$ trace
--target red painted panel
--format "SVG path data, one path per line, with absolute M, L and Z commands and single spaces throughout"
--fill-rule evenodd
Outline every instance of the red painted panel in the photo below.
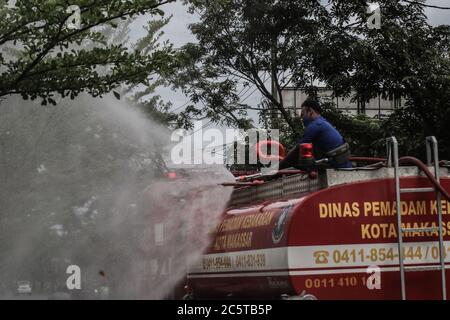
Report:
M 234 210 L 228 212 L 213 238 L 212 244 L 207 253 L 211 255 L 226 256 L 230 259 L 230 269 L 220 268 L 216 271 L 197 271 L 190 280 L 191 286 L 200 296 L 225 297 L 231 294 L 236 297 L 268 298 L 285 294 L 299 294 L 305 291 L 322 299 L 400 299 L 400 274 L 398 270 L 397 237 L 397 225 L 394 180 L 384 179 L 342 185 L 315 192 L 303 198 L 274 201 L 240 211 Z M 433 221 L 437 226 L 435 193 L 402 194 L 402 219 L 406 227 L 430 227 Z M 406 273 L 407 297 L 411 299 L 440 299 L 440 270 Z M 438 261 L 437 235 L 416 234 L 405 234 L 404 239 L 407 248 L 405 255 L 410 264 Z M 265 265 L 243 267 L 234 265 L 232 259 L 238 259 L 240 254 L 254 252 L 264 255 Z M 372 274 L 366 272 L 368 266 L 380 266 L 380 288 L 368 289 L 367 280 Z M 402 188 L 430 187 L 429 182 L 424 178 L 412 177 L 401 179 Z M 445 240 L 450 241 L 450 203 L 442 201 Z M 446 190 L 450 190 L 450 179 L 444 178 L 441 182 Z M 286 259 L 281 261 L 278 257 L 286 252 Z M 450 253 L 450 246 L 445 249 Z

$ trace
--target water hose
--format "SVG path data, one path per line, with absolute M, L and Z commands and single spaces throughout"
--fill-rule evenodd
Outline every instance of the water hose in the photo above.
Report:
M 423 162 L 415 157 L 406 156 L 399 159 L 399 164 L 412 164 L 418 167 L 423 172 L 438 191 L 450 202 L 450 195 L 441 185 Z M 255 175 L 244 177 L 246 176 L 237 178 L 235 183 L 221 184 L 224 186 L 252 186 L 260 184 L 264 184 L 264 181 L 255 179 L 259 179 L 268 177 L 260 173 Z M 374 163 L 368 166 L 386 166 L 387 159 L 383 158 L 371 157 L 351 157 L 349 161 L 360 162 L 370 162 Z M 269 176 L 274 177 L 285 174 L 294 174 L 305 173 L 304 171 L 298 170 L 281 170 Z M 439 165 L 447 164 L 447 161 L 440 161 Z
M 437 190 L 450 202 L 450 195 L 440 184 L 429 170 L 427 166 L 420 160 L 414 157 L 406 156 L 399 159 L 399 164 L 412 164 L 416 166 L 421 170 L 422 170 Z M 382 158 L 370 157 L 351 157 L 350 161 L 361 162 L 382 162 L 386 163 L 387 159 Z M 441 161 L 440 164 L 448 163 L 446 161 Z
M 402 164 L 407 163 L 411 163 L 415 165 L 422 170 L 432 183 L 439 192 L 449 201 L 450 201 L 450 196 L 448 192 L 444 189 L 429 170 L 427 166 L 421 161 L 418 159 L 414 157 L 407 156 L 399 159 L 399 163 Z

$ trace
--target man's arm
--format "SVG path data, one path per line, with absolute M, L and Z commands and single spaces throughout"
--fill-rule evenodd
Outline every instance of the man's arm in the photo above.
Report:
M 300 144 L 305 143 L 309 143 L 313 142 L 314 138 L 319 134 L 321 129 L 319 124 L 313 123 L 306 128 L 303 137 L 297 140 L 297 144 L 279 164 L 279 170 L 286 169 L 290 167 L 295 167 L 299 162 L 299 154 Z
M 314 138 L 320 133 L 320 125 L 319 125 L 316 123 L 312 123 L 312 124 L 308 126 L 305 130 L 304 134 L 301 138 L 297 140 L 297 144 L 308 143 L 309 143 L 313 142 Z

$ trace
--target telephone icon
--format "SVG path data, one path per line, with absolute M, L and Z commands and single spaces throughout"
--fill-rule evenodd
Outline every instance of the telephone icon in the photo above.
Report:
M 318 252 L 314 252 L 315 263 L 318 264 L 327 264 L 328 262 L 329 252 L 327 251 L 316 251 Z

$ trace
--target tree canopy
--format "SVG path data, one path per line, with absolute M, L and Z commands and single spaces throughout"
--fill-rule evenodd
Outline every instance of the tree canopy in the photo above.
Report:
M 149 14 L 158 16 L 163 15 L 162 6 L 175 0 L 82 0 L 72 1 L 70 8 L 66 0 L 17 0 L 13 6 L 9 0 L 0 0 L 0 97 L 18 93 L 25 99 L 43 98 L 43 105 L 48 103 L 55 104 L 54 93 L 73 98 L 81 92 L 87 92 L 94 96 L 98 96 L 110 91 L 120 84 L 128 84 L 147 83 L 150 76 L 155 72 L 164 73 L 168 68 L 172 54 L 171 46 L 167 46 L 150 52 L 138 48 L 127 48 L 125 43 L 110 43 L 101 31 L 103 27 L 108 26 L 115 28 L 121 19 L 130 19 L 140 15 Z M 79 9 L 79 28 L 69 27 L 74 14 Z M 69 9 L 78 8 L 74 12 Z
M 403 97 L 409 106 L 404 112 L 413 119 L 421 116 L 421 112 L 434 110 L 427 118 L 440 119 L 436 116 L 445 109 L 449 81 L 448 26 L 433 27 L 429 25 L 422 1 L 411 1 L 385 0 L 379 1 L 381 18 L 380 26 L 374 29 L 368 22 L 372 16 L 366 1 L 354 0 L 331 0 L 324 2 L 313 0 L 230 0 L 218 1 L 192 0 L 188 2 L 192 11 L 200 15 L 200 21 L 189 26 L 198 40 L 198 44 L 189 44 L 184 49 L 184 66 L 176 76 L 175 83 L 184 89 L 194 102 L 201 102 L 196 109 L 192 106 L 184 112 L 198 118 L 206 117 L 238 126 L 251 125 L 249 112 L 255 111 L 266 117 L 275 111 L 279 115 L 270 117 L 269 126 L 282 128 L 292 138 L 302 132 L 301 121 L 285 102 L 281 93 L 286 86 L 294 86 L 305 91 L 315 98 L 318 85 L 330 88 L 336 96 L 348 96 L 363 103 L 379 95 L 386 97 Z M 437 129 L 436 122 L 425 120 L 434 130 L 424 131 L 406 120 L 400 111 L 387 122 L 382 121 L 369 127 L 379 130 L 370 137 L 397 133 L 405 136 L 404 142 L 409 142 L 406 132 L 415 131 L 421 137 L 428 133 L 445 134 Z M 361 119 L 355 121 L 343 115 L 335 116 L 337 128 L 350 136 L 353 146 L 370 143 L 356 133 L 361 131 Z M 251 106 L 245 103 L 242 86 L 254 89 L 262 94 L 265 102 L 257 106 Z M 397 125 L 404 128 L 400 131 L 394 129 Z M 363 151 L 368 151 L 375 146 L 371 145 Z M 274 90 L 269 90 L 273 79 Z M 424 107 L 424 96 L 429 97 Z M 403 121 L 398 124 L 396 118 Z

